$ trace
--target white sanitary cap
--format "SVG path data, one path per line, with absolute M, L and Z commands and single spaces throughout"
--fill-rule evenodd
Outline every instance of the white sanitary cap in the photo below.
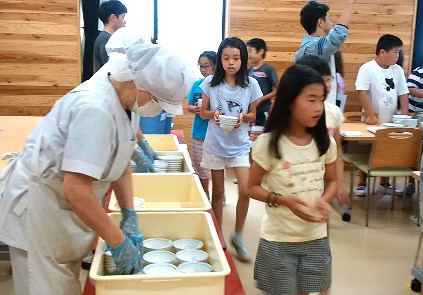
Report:
M 192 68 L 190 64 L 185 58 L 169 48 L 161 45 L 153 44 L 136 44 L 129 47 L 126 52 L 128 62 L 134 78 L 133 80 L 137 88 L 147 91 L 155 97 L 162 108 L 170 114 L 179 115 L 183 115 L 182 103 L 191 87 L 194 80 L 194 76 Z
M 141 33 L 127 27 L 122 27 L 115 31 L 111 36 L 105 46 L 106 51 L 108 56 L 112 52 L 126 53 L 126 49 L 130 47 L 131 45 L 136 44 L 140 44 L 145 43 L 143 37 L 142 39 Z

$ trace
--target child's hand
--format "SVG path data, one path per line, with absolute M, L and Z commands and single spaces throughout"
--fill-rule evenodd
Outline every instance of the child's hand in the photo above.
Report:
M 322 198 L 320 198 L 315 202 L 314 207 L 314 209 L 316 213 L 316 216 L 321 216 L 319 217 L 323 220 L 321 221 L 327 221 L 329 218 L 329 206 L 327 202 Z
M 320 204 L 320 202 L 313 205 L 311 205 L 305 201 L 294 195 L 284 195 L 283 198 L 285 198 L 285 205 L 296 215 L 302 219 L 311 222 L 322 222 L 327 219 L 324 219 L 325 215 L 324 205 Z M 328 208 L 327 211 L 328 213 Z
M 219 118 L 220 112 L 219 110 L 216 110 L 214 114 L 214 119 L 217 126 L 220 126 L 220 122 Z
M 200 107 L 197 103 L 194 107 L 194 110 L 195 114 L 200 115 L 201 107 L 201 105 Z
M 239 127 L 243 120 L 243 115 L 241 112 L 238 116 L 238 120 L 236 124 L 234 125 L 234 129 L 239 128 Z
M 365 123 L 368 125 L 374 125 L 378 124 L 378 119 L 376 115 L 372 116 L 370 116 L 365 119 Z

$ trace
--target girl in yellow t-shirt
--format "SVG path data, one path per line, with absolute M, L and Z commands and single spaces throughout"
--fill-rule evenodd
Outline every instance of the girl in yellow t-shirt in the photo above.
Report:
M 331 283 L 332 258 L 327 234 L 326 223 L 329 213 L 329 203 L 336 194 L 336 178 L 335 173 L 336 145 L 334 140 L 327 130 L 325 121 L 324 102 L 327 90 L 321 75 L 310 67 L 302 65 L 293 65 L 287 69 L 283 75 L 278 88 L 274 105 L 265 127 L 264 133 L 257 138 L 252 149 L 253 161 L 248 180 L 248 190 L 253 198 L 266 203 L 266 214 L 263 218 L 261 226 L 261 237 L 256 259 L 254 275 L 258 288 L 269 294 L 307 294 L 318 291 L 321 295 L 328 294 Z M 266 177 L 266 186 L 262 186 L 262 179 Z

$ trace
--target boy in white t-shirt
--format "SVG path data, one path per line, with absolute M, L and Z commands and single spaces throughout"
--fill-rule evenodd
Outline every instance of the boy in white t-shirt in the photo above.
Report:
M 402 114 L 408 114 L 408 89 L 403 69 L 396 63 L 398 59 L 403 43 L 397 36 L 386 34 L 380 37 L 376 47 L 376 57 L 372 60 L 362 65 L 359 70 L 355 83 L 359 101 L 366 115 L 365 123 L 371 125 L 392 122 L 393 116 L 397 111 L 398 99 Z M 356 191 L 356 196 L 364 196 L 366 193 L 366 174 L 360 170 L 359 181 Z M 387 177 L 381 177 L 380 182 L 381 188 L 386 186 Z M 395 193 L 403 193 L 399 191 Z

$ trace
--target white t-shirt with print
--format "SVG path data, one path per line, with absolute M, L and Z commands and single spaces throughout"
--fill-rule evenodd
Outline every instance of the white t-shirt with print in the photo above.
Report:
M 263 95 L 257 80 L 248 76 L 249 83 L 245 89 L 239 86 L 232 87 L 223 82 L 215 87 L 209 87 L 213 76 L 211 75 L 204 79 L 200 86 L 203 91 L 209 98 L 209 110 L 213 111 L 218 110 L 224 115 L 237 116 L 241 113 L 248 114 L 249 105 Z M 231 131 L 225 131 L 221 129 L 216 125 L 215 120 L 209 120 L 206 134 L 202 149 L 213 155 L 228 158 L 248 154 L 251 146 L 248 133 L 249 123 L 245 121 L 241 123 L 240 127 Z
M 399 65 L 392 65 L 386 69 L 379 66 L 375 60 L 372 60 L 362 65 L 360 68 L 355 82 L 356 90 L 363 90 L 368 91 L 369 100 L 374 112 L 378 117 L 378 123 L 383 123 L 392 122 L 393 116 L 397 110 L 398 96 L 408 93 L 408 90 L 404 73 L 402 69 Z
M 328 132 L 332 134 L 335 129 L 339 128 L 342 122 L 344 122 L 344 117 L 342 112 L 340 108 L 336 105 L 325 101 L 324 103 L 326 120 L 326 124 Z
M 337 156 L 335 140 L 330 135 L 330 146 L 328 150 L 324 155 L 320 156 L 317 146 L 314 140 L 304 146 L 299 146 L 293 143 L 286 137 L 282 135 L 279 141 L 279 150 L 281 153 L 281 159 L 271 158 L 269 151 L 270 133 L 264 133 L 255 140 L 252 151 L 252 158 L 257 163 L 266 171 L 265 175 L 266 177 L 268 190 L 283 195 L 296 195 L 307 202 L 313 203 L 322 196 L 324 189 L 324 181 L 325 165 L 334 162 Z M 272 207 L 266 206 L 266 215 L 263 217 L 261 225 L 261 237 L 269 241 L 286 242 L 303 242 L 322 238 L 327 236 L 327 229 L 325 223 L 316 223 L 305 221 L 294 214 L 291 210 L 284 206 Z

